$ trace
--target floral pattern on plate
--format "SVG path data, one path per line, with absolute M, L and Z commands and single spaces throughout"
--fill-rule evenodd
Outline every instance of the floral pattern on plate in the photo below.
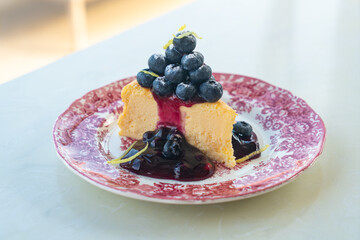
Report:
M 321 154 L 325 139 L 325 127 L 321 118 L 307 105 L 305 101 L 293 95 L 288 91 L 272 85 L 261 80 L 245 76 L 234 74 L 214 73 L 215 78 L 223 85 L 224 94 L 222 99 L 238 112 L 237 120 L 245 120 L 251 124 L 259 139 L 260 145 L 270 144 L 270 148 L 262 154 L 260 158 L 238 164 L 230 170 L 217 162 L 216 171 L 212 177 L 201 181 L 187 182 L 151 178 L 137 175 L 120 168 L 107 164 L 107 161 L 120 155 L 134 140 L 118 136 L 117 118 L 122 111 L 121 89 L 136 78 L 132 77 L 117 81 L 101 88 L 91 91 L 75 101 L 67 110 L 58 117 L 54 127 L 53 134 L 56 150 L 61 160 L 73 171 L 82 178 L 99 187 L 120 195 L 150 201 L 180 204 L 196 204 L 222 202 L 246 198 L 267 192 L 283 185 L 293 179 L 314 163 L 315 159 Z

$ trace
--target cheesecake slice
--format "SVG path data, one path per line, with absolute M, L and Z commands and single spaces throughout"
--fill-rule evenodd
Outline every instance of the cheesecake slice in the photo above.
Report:
M 236 163 L 232 146 L 232 129 L 235 122 L 236 112 L 224 102 L 221 100 L 214 102 L 195 103 L 190 105 L 185 104 L 179 107 L 174 113 L 178 115 L 180 119 L 180 126 L 176 123 L 167 122 L 166 125 L 171 126 L 175 126 L 181 129 L 188 143 L 194 146 L 204 153 L 212 159 L 225 164 L 229 168 L 234 167 Z M 129 137 L 136 139 L 141 139 L 144 133 L 148 131 L 154 131 L 161 123 L 159 103 L 149 88 L 141 87 L 136 80 L 123 87 L 121 95 L 124 106 L 123 113 L 119 116 L 118 123 L 120 130 L 119 135 Z M 164 102 L 171 108 L 172 101 Z

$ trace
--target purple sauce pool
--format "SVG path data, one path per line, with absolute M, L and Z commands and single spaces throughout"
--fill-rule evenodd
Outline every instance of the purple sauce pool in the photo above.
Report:
M 150 142 L 149 146 L 145 152 L 130 162 L 120 164 L 121 167 L 140 175 L 163 179 L 171 179 L 183 181 L 194 181 L 206 179 L 213 175 L 215 169 L 215 165 L 208 157 L 195 147 L 189 144 L 184 140 L 182 146 L 182 153 L 180 157 L 173 159 L 165 158 L 162 154 L 163 147 L 166 141 L 167 134 L 162 134 L 162 138 L 157 138 L 154 142 Z M 126 158 L 132 156 L 145 147 L 146 143 L 140 140 L 135 145 L 125 157 Z M 147 133 L 153 133 L 154 136 L 159 130 Z

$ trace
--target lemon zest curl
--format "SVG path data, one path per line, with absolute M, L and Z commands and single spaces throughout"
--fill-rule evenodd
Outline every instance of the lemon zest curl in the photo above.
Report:
M 139 72 L 141 72 L 146 73 L 144 74 L 148 74 L 155 77 L 159 77 L 160 76 L 155 73 L 149 71 L 143 70 Z
M 241 158 L 236 160 L 236 163 L 240 163 L 245 161 L 258 154 L 259 154 L 264 151 L 269 147 L 269 144 L 266 145 L 262 148 L 259 150 L 253 152 Z
M 173 39 L 175 38 L 180 39 L 182 38 L 190 35 L 194 35 L 196 38 L 201 39 L 203 38 L 201 37 L 200 37 L 194 32 L 185 32 L 183 33 L 178 36 L 175 36 L 173 33 L 173 38 L 168 41 L 163 47 L 163 49 L 167 49 L 172 43 L 173 45 Z M 183 26 L 178 29 L 178 33 L 179 32 L 183 31 L 186 27 L 186 24 L 183 25 Z
M 174 39 L 175 38 L 180 39 L 187 36 L 192 35 L 194 35 L 196 38 L 201 39 L 203 38 L 201 37 L 200 37 L 194 32 L 185 32 L 181 34 L 178 36 L 176 36 L 173 34 Z
M 178 29 L 178 33 L 179 32 L 183 31 L 186 27 L 186 24 L 183 25 L 183 26 Z
M 167 49 L 173 42 L 173 38 L 169 40 L 163 47 L 163 49 Z
M 128 153 L 134 146 L 137 142 L 134 142 L 122 155 L 122 156 L 116 159 L 110 160 L 112 161 L 107 161 L 107 163 L 112 164 L 116 164 L 125 163 L 131 161 L 136 158 L 140 155 L 147 150 L 149 143 L 147 142 L 145 147 L 132 156 L 128 158 L 123 159 Z

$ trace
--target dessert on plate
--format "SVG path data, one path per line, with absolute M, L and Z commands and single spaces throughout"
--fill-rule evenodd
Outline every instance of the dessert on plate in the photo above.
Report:
M 203 55 L 195 50 L 198 36 L 195 32 L 184 31 L 185 24 L 172 39 L 164 46 L 165 54 L 153 54 L 148 61 L 148 68 L 141 70 L 137 75 L 137 79 L 123 88 L 121 95 L 124 106 L 123 113 L 118 117 L 119 135 L 132 138 L 136 140 L 122 156 L 109 162 L 113 164 L 118 164 L 122 167 L 138 174 L 153 177 L 189 181 L 205 179 L 211 176 L 215 170 L 214 161 L 220 162 L 229 168 L 235 167 L 237 158 L 249 159 L 260 155 L 259 145 L 250 125 L 243 121 L 235 122 L 236 112 L 222 100 L 223 89 L 220 83 L 213 77 L 211 67 L 205 64 Z

